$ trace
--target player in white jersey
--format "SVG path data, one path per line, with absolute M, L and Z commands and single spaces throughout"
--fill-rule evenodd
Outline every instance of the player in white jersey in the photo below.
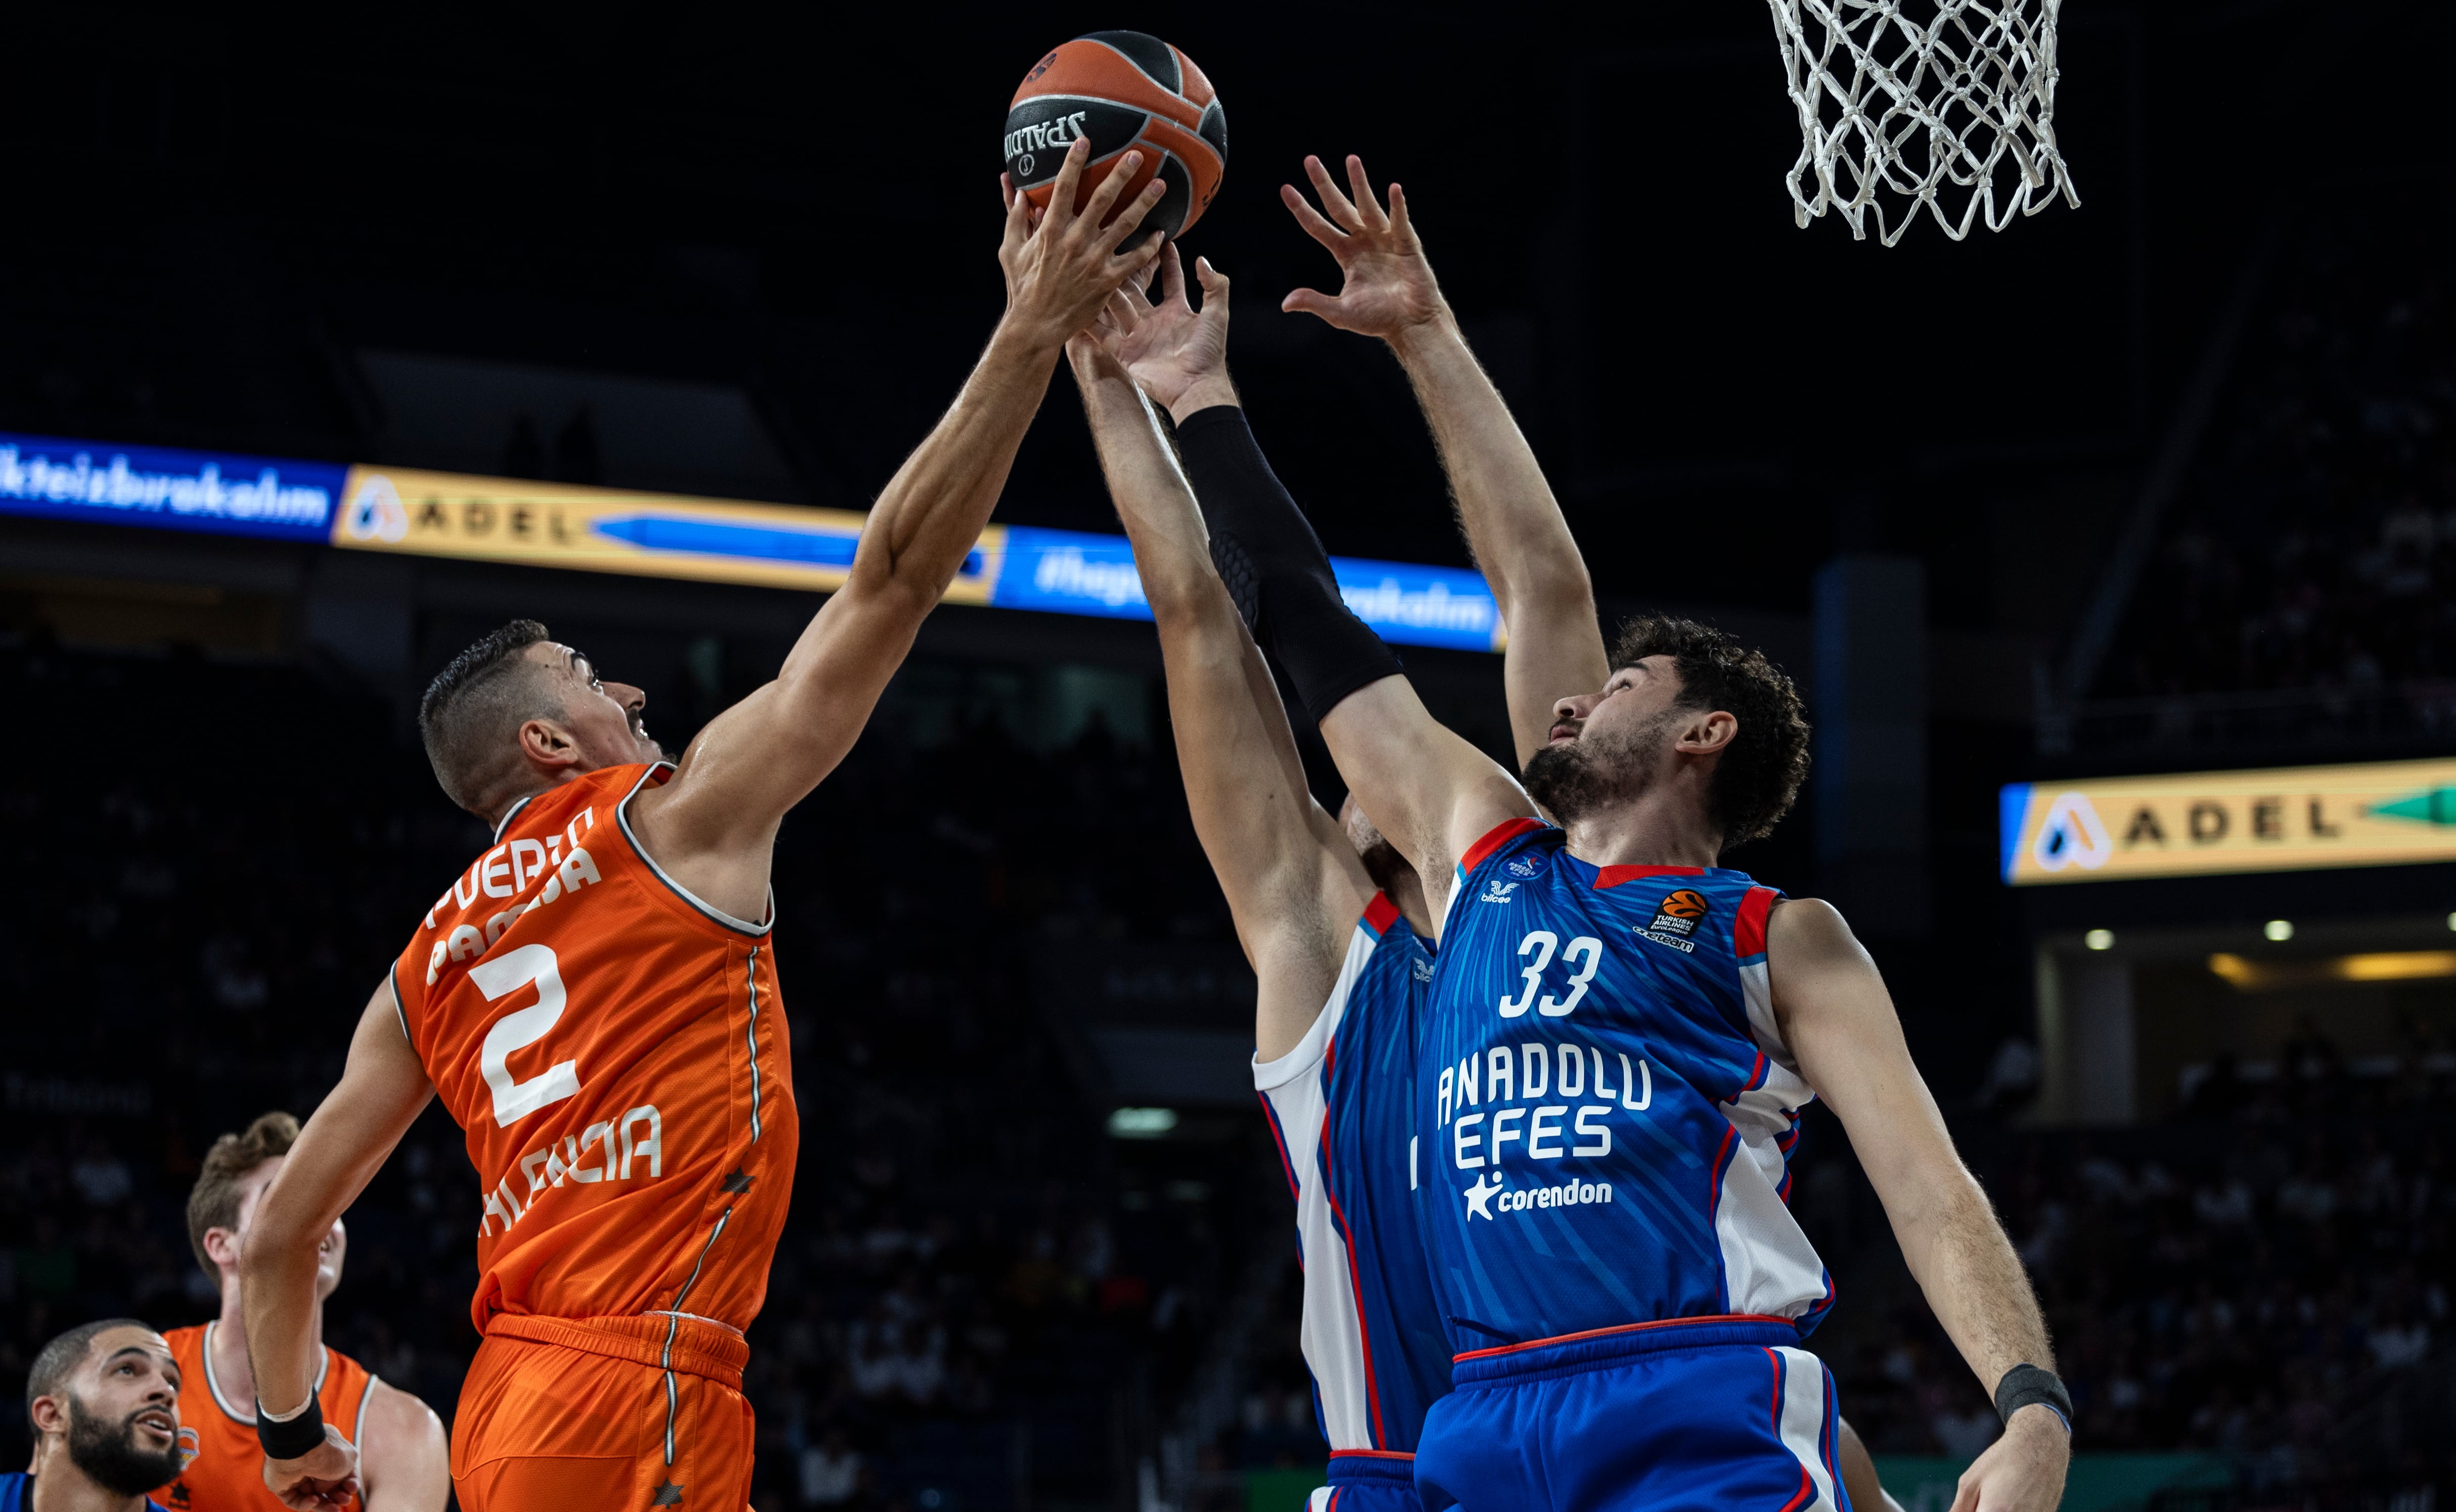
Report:
M 1197 351 L 1224 341 L 1226 300 L 1215 296 L 1197 318 L 1182 299 L 1183 272 L 1173 246 L 1163 255 L 1168 293 L 1157 311 L 1135 296 L 1119 303 L 1104 341 L 1080 337 L 1069 348 L 1110 488 L 1130 539 L 1162 644 L 1174 730 L 1195 826 L 1220 883 L 1258 983 L 1255 1077 L 1295 1195 L 1304 1280 L 1303 1351 L 1314 1376 L 1320 1422 L 1332 1450 L 1331 1485 L 1316 1498 L 1348 1511 L 1413 1506 L 1412 1454 L 1425 1408 L 1448 1387 L 1448 1356 L 1433 1309 L 1410 1179 L 1416 1008 L 1433 963 L 1422 943 L 1422 890 L 1403 865 L 1391 869 L 1386 893 L 1342 828 L 1313 799 L 1273 680 L 1212 560 L 1201 513 L 1136 379 L 1177 414 L 1186 445 L 1203 426 L 1242 426 L 1232 388 L 1199 380 Z

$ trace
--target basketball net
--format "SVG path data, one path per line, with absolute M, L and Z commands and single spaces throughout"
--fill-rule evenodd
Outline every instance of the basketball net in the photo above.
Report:
M 1934 10 L 1925 26 L 1904 13 L 1903 0 L 1769 0 L 1802 131 L 1803 150 L 1786 178 L 1800 227 L 1833 208 L 1864 240 L 1864 216 L 1873 207 L 1883 246 L 1894 246 L 1925 206 L 1949 237 L 1959 241 L 1982 215 L 1989 231 L 2001 231 L 2017 215 L 2036 215 L 2059 194 L 2071 207 L 2079 203 L 2052 132 L 2058 0 L 1933 0 L 1914 9 Z M 1999 168 L 2012 171 L 1999 209 Z

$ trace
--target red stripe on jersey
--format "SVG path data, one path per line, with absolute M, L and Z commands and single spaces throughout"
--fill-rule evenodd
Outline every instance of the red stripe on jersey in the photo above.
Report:
M 1362 1458 L 1403 1461 L 1412 1461 L 1416 1456 L 1411 1452 L 1367 1449 L 1332 1449 L 1328 1456 L 1333 1460 L 1344 1458 Z
M 1630 881 L 1658 876 L 1702 876 L 1707 868 L 1682 866 L 1612 865 L 1599 868 L 1593 886 L 1597 889 L 1606 889 Z
M 1516 1343 L 1490 1347 L 1453 1355 L 1454 1362 L 1498 1357 L 1544 1347 L 1626 1334 L 1701 1325 L 1722 1325 L 1737 1323 L 1779 1323 L 1789 1327 L 1797 1327 L 1793 1319 L 1768 1315 L 1703 1315 L 1607 1326 Z
M 1776 889 L 1759 886 L 1750 888 L 1741 901 L 1734 919 L 1733 935 L 1735 956 L 1743 961 L 1765 952 L 1770 910 L 1777 896 Z
M 1277 1112 L 1267 1093 L 1258 1091 L 1257 1095 L 1265 1113 L 1267 1125 L 1279 1154 L 1284 1175 L 1288 1181 L 1292 1198 L 1300 1200 L 1297 1176 Z
M 1546 828 L 1540 819 L 1521 817 L 1506 821 L 1488 831 L 1470 848 L 1459 862 L 1462 872 L 1471 872 L 1507 842 L 1529 831 Z
M 1319 1144 L 1321 1184 L 1346 1259 L 1359 1331 L 1359 1341 L 1374 1437 L 1378 1443 L 1385 1440 L 1367 1312 L 1362 1295 L 1361 1274 L 1351 1232 L 1331 1174 L 1336 1165 L 1331 1139 L 1332 1123 L 1326 1110 Z M 1327 1088 L 1335 1070 L 1335 1039 L 1332 1049 L 1325 1056 L 1322 1079 Z
M 1384 893 L 1377 892 L 1369 904 L 1362 917 L 1363 926 L 1378 938 L 1401 916 L 1400 911 Z

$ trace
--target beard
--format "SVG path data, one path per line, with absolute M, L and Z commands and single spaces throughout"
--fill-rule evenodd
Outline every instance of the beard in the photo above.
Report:
M 1583 736 L 1572 744 L 1544 746 L 1525 764 L 1523 782 L 1529 795 L 1562 826 L 1571 826 L 1605 809 L 1638 797 L 1648 786 L 1648 757 L 1662 746 L 1666 732 L 1686 711 L 1668 708 L 1622 740 L 1607 742 Z
M 73 1394 L 69 1399 L 70 1424 L 65 1445 L 71 1461 L 94 1483 L 115 1493 L 133 1496 L 149 1492 L 176 1479 L 184 1467 L 177 1439 L 159 1452 L 140 1448 L 136 1418 L 160 1409 L 145 1407 L 115 1421 L 89 1414 Z

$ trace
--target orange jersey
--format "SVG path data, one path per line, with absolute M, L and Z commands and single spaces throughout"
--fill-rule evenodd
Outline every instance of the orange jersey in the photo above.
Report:
M 182 1471 L 170 1484 L 153 1494 L 153 1500 L 176 1512 L 281 1512 L 283 1504 L 262 1482 L 264 1454 L 256 1436 L 254 1400 L 233 1400 L 215 1378 L 211 1361 L 211 1338 L 219 1322 L 171 1330 L 165 1336 L 180 1372 L 178 1405 Z M 316 1385 L 324 1421 L 338 1428 L 353 1444 L 360 1444 L 365 1408 L 377 1378 L 349 1358 L 326 1346 Z
M 627 817 L 631 797 L 673 774 L 660 764 L 602 768 L 523 801 L 505 816 L 493 844 L 434 906 L 391 972 L 404 1030 L 445 1106 L 466 1133 L 466 1149 L 483 1185 L 473 1319 L 481 1334 L 501 1313 L 574 1318 L 683 1311 L 742 1330 L 759 1311 L 793 1182 L 798 1137 L 788 1035 L 766 924 L 737 920 L 698 900 L 667 876 L 637 843 Z

